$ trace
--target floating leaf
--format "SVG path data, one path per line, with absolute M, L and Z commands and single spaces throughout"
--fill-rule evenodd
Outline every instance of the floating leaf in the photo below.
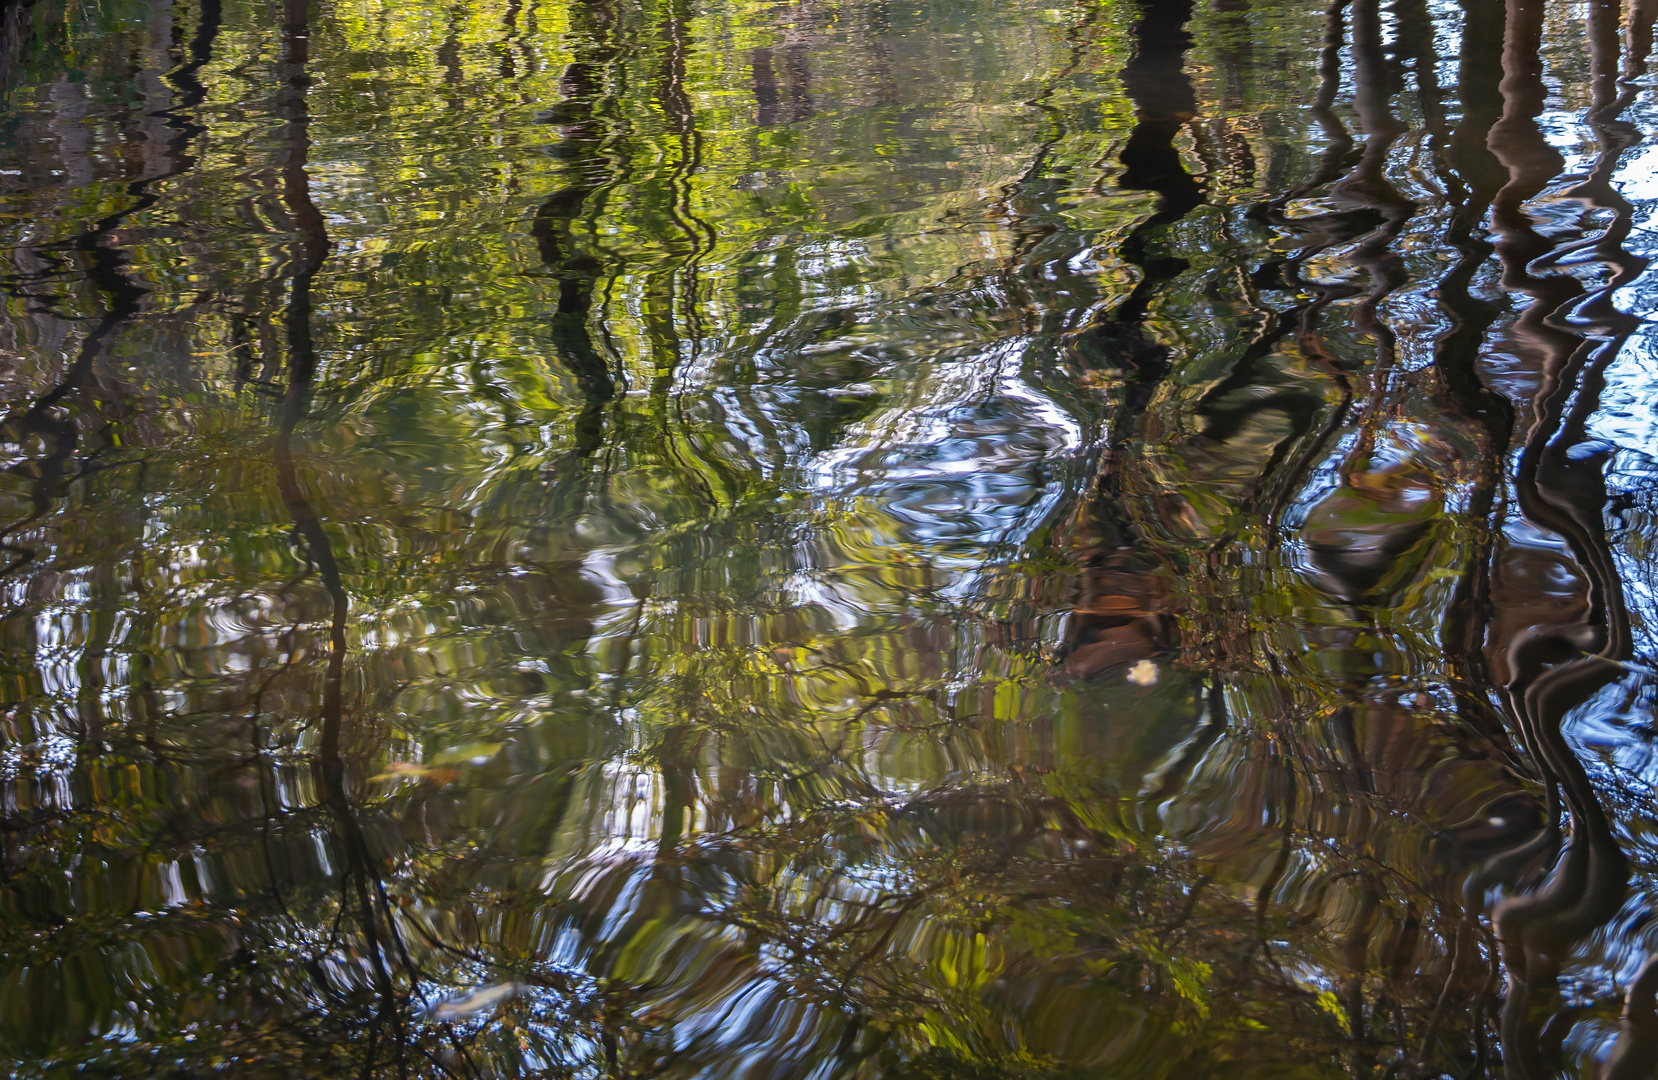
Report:
M 428 1018 L 436 1022 L 449 1023 L 464 1020 L 495 1008 L 502 1003 L 518 995 L 523 989 L 522 985 L 513 981 L 489 986 L 484 986 L 443 999 L 429 1007 L 427 1011 Z
M 429 766 L 411 762 L 393 762 L 387 765 L 387 771 L 370 778 L 371 782 L 413 779 L 432 783 L 440 786 L 452 782 L 460 777 L 460 772 L 454 769 Z

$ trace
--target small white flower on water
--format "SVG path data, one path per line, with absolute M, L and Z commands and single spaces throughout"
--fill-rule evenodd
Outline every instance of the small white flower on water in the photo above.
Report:
M 1131 668 L 1127 675 L 1128 681 L 1141 686 L 1149 686 L 1157 683 L 1159 671 L 1157 664 L 1148 659 L 1142 659 Z

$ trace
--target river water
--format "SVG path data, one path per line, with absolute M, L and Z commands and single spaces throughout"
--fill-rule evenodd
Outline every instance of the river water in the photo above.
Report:
M 878 1078 L 1651 1077 L 1657 1053 L 1658 380 L 1654 0 L 1077 0 L 454 0 L 6 0 L 0 14 L 0 1058 L 16 1076 Z

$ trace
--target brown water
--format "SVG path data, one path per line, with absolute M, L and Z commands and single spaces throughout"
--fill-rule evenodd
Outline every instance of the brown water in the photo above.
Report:
M 1653 332 L 1658 110 L 1648 69 L 1658 2 L 1091 0 L 1053 8 L 1031 0 L 456 0 L 176 0 L 4 0 L 0 18 L 0 1061 L 13 1076 L 878 1078 L 1649 1077 L 1658 1058 L 1657 801 L 1658 336 Z

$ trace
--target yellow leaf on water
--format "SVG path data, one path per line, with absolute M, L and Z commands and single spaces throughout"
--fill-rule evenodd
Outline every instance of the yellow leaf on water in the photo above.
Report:
M 438 768 L 411 762 L 393 762 L 388 764 L 387 771 L 370 778 L 371 782 L 411 779 L 419 780 L 442 786 L 460 777 L 460 771 L 449 768 Z

